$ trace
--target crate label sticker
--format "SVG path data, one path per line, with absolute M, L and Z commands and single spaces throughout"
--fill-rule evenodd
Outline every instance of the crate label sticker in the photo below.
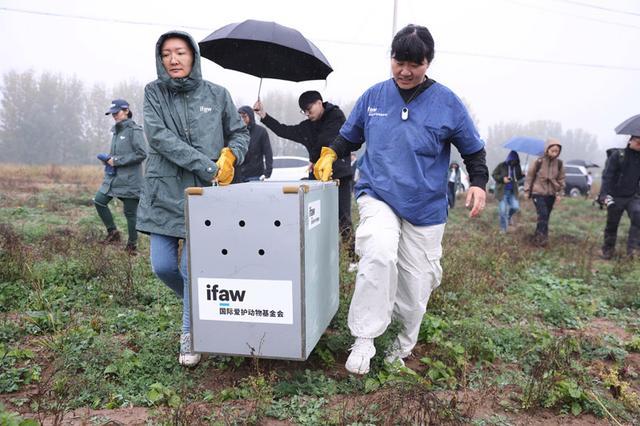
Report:
M 239 322 L 293 324 L 293 306 L 292 281 L 280 280 L 231 279 L 225 278 L 198 278 L 198 294 L 199 316 L 200 320 L 230 321 Z
M 317 226 L 321 224 L 321 200 L 316 200 L 308 204 L 308 225 L 310 230 Z

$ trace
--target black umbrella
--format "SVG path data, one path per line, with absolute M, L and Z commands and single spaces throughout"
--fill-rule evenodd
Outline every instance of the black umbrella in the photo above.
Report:
M 240 23 L 229 24 L 217 30 L 199 42 L 201 56 L 211 60 L 225 68 L 247 73 L 261 78 L 271 78 L 292 81 L 300 81 L 324 79 L 333 71 L 328 61 L 318 48 L 297 30 L 271 22 L 252 20 L 247 20 Z
M 618 134 L 628 135 L 632 136 L 636 136 L 640 135 L 640 114 L 633 116 L 624 121 L 615 128 L 615 132 Z

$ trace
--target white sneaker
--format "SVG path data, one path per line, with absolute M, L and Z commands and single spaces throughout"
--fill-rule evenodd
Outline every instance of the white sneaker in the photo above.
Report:
M 194 367 L 200 362 L 201 358 L 201 354 L 193 353 L 191 349 L 191 333 L 185 333 L 181 335 L 180 344 L 179 364 L 185 366 L 190 367 Z
M 356 263 L 350 263 L 348 267 L 348 272 L 353 272 L 357 271 L 358 267 L 358 264 Z
M 364 338 L 358 337 L 351 348 L 351 352 L 344 367 L 351 373 L 363 375 L 368 373 L 370 368 L 370 360 L 375 355 L 376 351 L 372 338 Z

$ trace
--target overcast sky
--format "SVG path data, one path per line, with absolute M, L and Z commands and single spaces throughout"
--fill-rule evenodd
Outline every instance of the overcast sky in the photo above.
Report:
M 561 122 L 564 129 L 580 128 L 597 135 L 601 146 L 623 145 L 624 139 L 614 134 L 613 128 L 625 119 L 640 112 L 640 0 L 398 0 L 397 28 L 412 23 L 428 26 L 435 39 L 436 55 L 427 75 L 451 88 L 470 105 L 479 122 L 481 135 L 486 136 L 488 126 L 503 121 L 553 120 Z M 0 0 L 0 73 L 15 70 L 53 71 L 77 76 L 88 83 L 103 82 L 108 85 L 132 79 L 145 83 L 155 79 L 154 45 L 160 34 L 171 29 L 187 30 L 199 41 L 223 25 L 248 19 L 272 21 L 298 29 L 321 49 L 335 70 L 326 81 L 294 83 L 275 80 L 264 80 L 263 92 L 286 90 L 296 94 L 309 89 L 321 90 L 327 100 L 339 103 L 354 100 L 369 86 L 389 77 L 389 47 L 393 31 L 393 0 L 257 1 L 144 1 L 114 2 L 87 0 Z M 253 104 L 260 79 L 220 67 L 203 59 L 204 78 L 227 87 L 238 104 Z

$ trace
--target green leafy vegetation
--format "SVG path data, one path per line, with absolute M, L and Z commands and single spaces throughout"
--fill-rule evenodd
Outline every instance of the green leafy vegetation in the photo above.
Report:
M 499 235 L 495 202 L 478 220 L 470 221 L 464 209 L 452 209 L 444 238 L 443 282 L 433 293 L 419 333 L 419 342 L 405 366 L 385 364 L 384 356 L 402 326 L 397 320 L 375 342 L 377 351 L 370 373 L 362 378 L 347 374 L 343 365 L 353 340 L 346 323 L 356 273 L 347 271 L 348 259 L 341 258 L 340 309 L 306 363 L 210 355 L 195 369 L 184 369 L 177 364 L 181 302 L 153 276 L 148 259 L 148 239 L 141 235 L 139 257 L 127 256 L 121 247 L 99 244 L 103 234 L 90 200 L 94 183 L 85 187 L 78 184 L 73 191 L 53 185 L 39 191 L 34 184 L 20 194 L 20 205 L 7 196 L 0 197 L 0 404 L 0 424 L 21 425 L 61 421 L 72 410 L 83 407 L 93 410 L 147 407 L 152 424 L 259 424 L 267 419 L 298 424 L 381 424 L 393 417 L 396 424 L 458 424 L 497 425 L 522 424 L 521 418 L 544 410 L 546 418 L 591 415 L 614 422 L 639 423 L 640 367 L 640 265 L 637 260 L 619 257 L 607 263 L 595 256 L 605 216 L 584 200 L 564 200 L 553 213 L 549 248 L 539 249 L 527 243 L 527 234 L 533 231 L 534 212 L 525 200 L 516 231 Z M 491 413 L 475 414 L 479 406 L 496 406 Z M 55 178 L 62 181 L 67 170 L 59 170 Z M 116 215 L 118 226 L 125 227 L 124 219 Z M 629 227 L 624 220 L 621 233 Z

